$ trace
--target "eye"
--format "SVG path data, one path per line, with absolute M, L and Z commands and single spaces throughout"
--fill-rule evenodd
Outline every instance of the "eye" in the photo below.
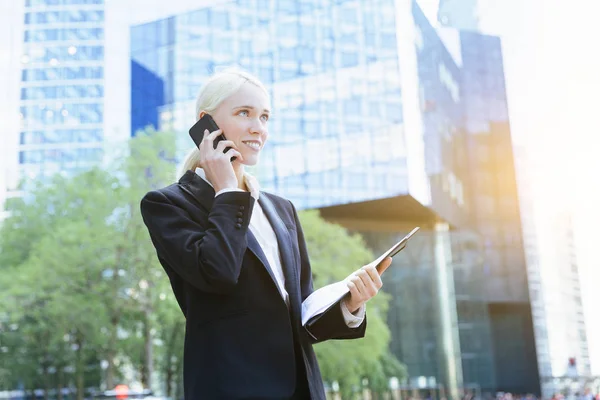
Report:
M 265 122 L 267 122 L 269 119 L 269 115 L 265 114 L 264 113 L 261 117 L 261 119 Z
M 238 112 L 238 115 L 246 116 L 250 115 L 249 114 L 248 110 L 242 110 Z

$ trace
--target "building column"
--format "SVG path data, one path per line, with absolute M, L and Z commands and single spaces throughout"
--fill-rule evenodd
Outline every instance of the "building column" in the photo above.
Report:
M 447 223 L 437 222 L 434 226 L 434 244 L 437 298 L 438 302 L 438 324 L 440 331 L 438 337 L 441 360 L 444 368 L 446 391 L 450 399 L 459 399 L 463 384 L 462 364 L 460 350 L 456 303 L 449 227 Z

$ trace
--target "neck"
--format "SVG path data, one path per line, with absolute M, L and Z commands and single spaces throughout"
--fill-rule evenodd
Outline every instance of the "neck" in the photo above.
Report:
M 244 190 L 244 191 L 248 191 L 245 184 L 244 179 L 244 165 L 240 163 L 234 162 L 233 167 L 238 183 L 238 188 Z

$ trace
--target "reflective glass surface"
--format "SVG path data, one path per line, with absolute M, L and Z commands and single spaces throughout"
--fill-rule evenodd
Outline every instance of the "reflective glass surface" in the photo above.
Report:
M 27 0 L 25 4 L 23 48 L 20 100 L 21 126 L 18 161 L 22 175 L 30 178 L 41 177 L 60 171 L 67 174 L 75 173 L 86 167 L 98 163 L 102 158 L 103 125 L 104 117 L 104 0 Z
M 406 193 L 406 150 L 403 131 L 403 116 L 393 0 L 379 0 L 371 2 L 348 1 L 306 2 L 281 1 L 268 13 L 259 2 L 237 1 L 206 8 L 132 28 L 132 57 L 136 67 L 132 76 L 132 97 L 141 100 L 136 106 L 142 116 L 131 126 L 134 131 L 165 116 L 167 122 L 186 133 L 194 121 L 192 104 L 201 85 L 209 75 L 223 67 L 237 65 L 259 76 L 271 92 L 274 116 L 271 120 L 269 142 L 263 151 L 259 169 L 255 171 L 265 189 L 275 191 L 291 199 L 300 208 L 323 206 Z M 163 101 L 162 105 L 142 93 L 153 90 Z M 181 154 L 192 144 L 182 134 Z M 176 119 L 185 112 L 184 119 Z

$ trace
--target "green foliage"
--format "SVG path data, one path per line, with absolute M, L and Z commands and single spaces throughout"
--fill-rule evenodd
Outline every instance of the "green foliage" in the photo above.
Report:
M 368 327 L 365 338 L 358 340 L 328 341 L 315 346 L 323 377 L 328 382 L 338 381 L 343 394 L 348 396 L 354 386 L 360 386 L 363 377 L 370 377 L 374 382 L 383 381 L 392 376 L 403 377 L 404 373 L 400 368 L 396 370 L 382 369 L 382 362 L 393 363 L 393 358 L 388 351 L 390 332 L 386 323 L 389 295 L 381 292 L 367 303 L 367 315 Z M 299 212 L 310 256 L 315 288 L 319 288 L 328 284 L 344 279 L 354 271 L 374 260 L 373 255 L 359 235 L 350 235 L 343 227 L 329 223 L 322 219 L 316 210 Z M 391 373 L 401 375 L 385 375 Z
M 130 141 L 126 147 L 114 149 L 113 163 L 106 169 L 92 169 L 70 179 L 57 174 L 48 183 L 36 182 L 36 187 L 23 198 L 14 199 L 6 205 L 10 216 L 4 221 L 0 234 L 0 313 L 0 349 L 3 353 L 0 364 L 0 390 L 15 388 L 20 380 L 26 388 L 51 388 L 63 385 L 97 386 L 101 379 L 100 360 L 108 361 L 105 379 L 113 387 L 122 373 L 116 364 L 133 366 L 138 372 L 136 377 L 148 383 L 151 365 L 162 357 L 174 358 L 160 350 L 148 353 L 146 344 L 163 335 L 162 328 L 172 334 L 176 318 L 179 328 L 183 319 L 180 312 L 169 298 L 169 284 L 158 262 L 139 213 L 139 200 L 150 188 L 164 186 L 172 182 L 174 177 L 174 135 L 146 130 Z M 177 344 L 183 340 L 183 328 L 173 339 Z M 172 314 L 165 325 L 159 319 Z M 143 351 L 130 352 L 132 346 Z

